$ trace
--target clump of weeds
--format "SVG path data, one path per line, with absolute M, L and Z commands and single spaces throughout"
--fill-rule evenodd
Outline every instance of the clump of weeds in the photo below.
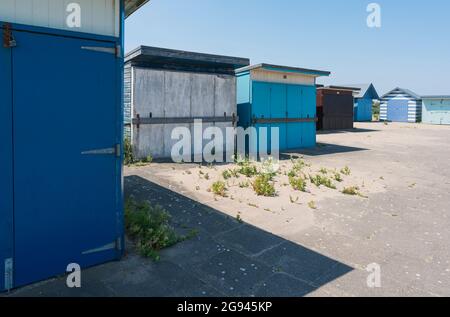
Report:
M 314 176 L 310 176 L 310 181 L 315 185 L 318 187 L 319 187 L 322 185 L 328 188 L 332 189 L 336 189 L 336 186 L 333 184 L 331 179 L 325 176 L 318 174 Z
M 299 191 L 305 192 L 306 190 L 306 182 L 304 178 L 300 177 L 294 177 L 290 176 L 289 178 L 289 182 L 291 186 L 294 190 Z
M 160 206 L 151 206 L 148 202 L 138 203 L 131 197 L 126 201 L 125 208 L 125 225 L 127 233 L 131 239 L 135 242 L 138 250 L 142 256 L 151 258 L 156 261 L 160 260 L 159 251 L 165 248 L 170 247 L 180 242 L 193 237 L 191 233 L 186 236 L 179 236 L 169 224 L 171 217 L 167 211 Z
M 352 187 L 347 187 L 342 190 L 342 193 L 346 195 L 354 196 L 358 196 L 364 198 L 368 198 L 368 197 L 364 195 L 360 192 L 360 188 L 357 186 L 350 186 Z
M 341 174 L 348 176 L 352 175 L 351 174 L 351 171 L 349 167 L 348 166 L 344 166 L 346 167 L 342 168 L 340 172 L 341 172 Z
M 239 168 L 239 173 L 247 177 L 248 178 L 250 178 L 258 174 L 257 168 L 252 163 L 248 162 L 247 162 Z
M 343 180 L 342 176 L 339 172 L 335 172 L 334 175 L 334 179 L 338 182 L 343 182 Z
M 318 209 L 317 208 L 315 201 L 311 201 L 308 203 L 308 207 L 314 210 Z
M 258 196 L 273 197 L 276 195 L 276 191 L 273 182 L 271 182 L 271 180 L 270 176 L 266 175 L 258 175 L 254 181 L 252 185 L 255 192 Z
M 211 191 L 217 196 L 226 197 L 227 188 L 225 182 L 221 181 L 216 181 L 218 182 L 214 182 L 211 187 Z
M 225 180 L 227 180 L 231 178 L 232 176 L 229 170 L 226 170 L 222 172 L 222 175 Z

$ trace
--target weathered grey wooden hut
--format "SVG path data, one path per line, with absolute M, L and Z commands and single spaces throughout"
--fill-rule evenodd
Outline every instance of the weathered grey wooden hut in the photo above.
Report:
M 190 129 L 193 137 L 193 125 L 195 119 L 203 119 L 203 129 L 212 126 L 223 128 L 235 126 L 237 119 L 236 90 L 235 69 L 249 65 L 249 59 L 189 52 L 167 49 L 141 46 L 127 54 L 125 61 L 125 123 L 128 127 L 128 132 L 132 144 L 135 157 L 142 158 L 150 155 L 154 158 L 170 158 L 173 145 L 178 141 L 171 138 L 172 130 L 176 127 L 185 127 Z M 225 144 L 217 144 L 216 151 L 225 152 Z M 197 155 L 202 153 L 195 153 L 193 148 L 193 155 Z M 226 141 L 234 143 L 234 139 Z

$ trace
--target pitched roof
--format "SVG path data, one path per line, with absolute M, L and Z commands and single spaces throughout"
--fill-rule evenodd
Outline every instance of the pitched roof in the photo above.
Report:
M 282 72 L 288 72 L 297 73 L 315 76 L 328 76 L 332 73 L 325 71 L 310 69 L 295 67 L 275 65 L 262 63 L 258 64 L 249 66 L 236 70 L 236 73 L 241 73 L 256 69 L 261 69 Z
M 408 95 L 413 98 L 419 100 L 421 99 L 421 96 L 417 94 L 410 90 L 398 87 L 394 89 L 385 94 L 380 98 L 384 99 L 388 97 L 388 96 L 397 91 L 398 91 L 407 95 Z
M 422 99 L 426 99 L 439 100 L 446 100 L 450 99 L 450 95 L 430 95 L 426 96 L 422 96 Z
M 176 50 L 163 48 L 144 46 L 139 46 L 139 47 L 129 52 L 125 58 L 125 62 L 138 66 L 154 68 L 179 70 L 192 71 L 198 71 L 216 73 L 234 74 L 236 69 L 249 65 L 249 59 L 245 58 L 225 56 Z
M 374 86 L 371 82 L 370 84 L 358 84 L 344 85 L 347 86 L 358 88 L 360 89 L 359 91 L 355 96 L 355 98 L 364 98 L 364 97 L 370 89 L 373 89 L 373 93 L 374 97 L 373 99 L 378 99 L 380 98 L 379 95 Z

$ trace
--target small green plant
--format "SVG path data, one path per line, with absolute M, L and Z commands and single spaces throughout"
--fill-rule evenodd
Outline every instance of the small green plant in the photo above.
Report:
M 346 195 L 357 196 L 363 197 L 364 198 L 368 198 L 368 197 L 364 195 L 360 192 L 360 188 L 356 186 L 350 186 L 352 187 L 347 187 L 343 189 L 342 193 Z
M 315 185 L 318 187 L 319 187 L 322 185 L 331 189 L 336 189 L 336 187 L 328 177 L 318 174 L 315 176 L 310 176 L 310 181 Z
M 273 197 L 276 193 L 274 185 L 270 180 L 270 177 L 267 175 L 258 175 L 253 183 L 253 188 L 256 194 L 259 196 Z
M 239 173 L 249 178 L 254 176 L 257 175 L 257 169 L 254 165 L 249 162 L 247 162 L 239 168 Z
M 341 174 L 348 176 L 350 176 L 351 175 L 351 171 L 349 167 L 347 166 L 346 166 L 342 169 L 340 170 Z
M 223 197 L 226 197 L 226 192 L 227 190 L 225 182 L 221 181 L 216 181 L 218 182 L 214 182 L 211 187 L 211 190 L 215 195 Z
M 310 208 L 314 210 L 318 209 L 317 208 L 316 203 L 314 201 L 310 201 L 308 204 L 309 208 Z
M 124 141 L 124 164 L 128 166 L 134 163 L 134 157 L 133 150 L 131 142 L 129 138 L 125 138 Z
M 225 180 L 227 180 L 231 178 L 232 176 L 229 170 L 226 170 L 222 172 L 222 175 Z
M 305 192 L 306 190 L 306 181 L 301 177 L 289 177 L 289 182 L 291 186 L 294 190 Z
M 236 219 L 238 222 L 238 223 L 242 224 L 244 222 L 241 216 L 241 212 L 238 212 L 237 216 L 236 214 Z
M 153 157 L 150 155 L 146 156 L 142 161 L 143 163 L 147 163 L 149 164 L 153 162 Z
M 335 172 L 334 175 L 334 179 L 338 182 L 343 182 L 343 180 L 342 176 L 339 172 Z
M 291 158 L 292 168 L 295 172 L 300 172 L 304 167 L 309 166 L 309 165 L 304 162 L 305 161 L 301 159 L 297 159 L 295 160 Z
M 319 172 L 325 175 L 328 174 L 328 170 L 325 168 L 321 168 Z
M 160 206 L 152 206 L 147 202 L 141 203 L 137 203 L 133 198 L 129 198 L 126 202 L 125 207 L 125 224 L 126 230 L 130 238 L 137 243 L 136 245 L 140 254 L 145 257 L 150 257 L 156 261 L 160 259 L 159 254 L 160 250 L 174 245 L 191 237 L 190 235 L 184 237 L 176 234 L 175 230 L 171 227 L 169 222 L 171 218 L 167 211 Z

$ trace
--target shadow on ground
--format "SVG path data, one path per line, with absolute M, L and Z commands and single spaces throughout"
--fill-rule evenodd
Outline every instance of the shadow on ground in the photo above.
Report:
M 346 265 L 279 237 L 247 224 L 240 223 L 219 211 L 199 203 L 173 191 L 169 190 L 138 176 L 131 176 L 126 178 L 126 196 L 132 195 L 138 200 L 146 200 L 153 204 L 158 204 L 165 208 L 172 216 L 174 226 L 180 230 L 196 229 L 200 232 L 197 238 L 183 243 L 162 252 L 162 260 L 179 266 L 181 272 L 185 272 L 180 278 L 191 275 L 194 279 L 198 279 L 219 294 L 227 296 L 303 296 L 349 272 L 353 269 Z
M 324 135 L 342 133 L 366 133 L 379 132 L 380 130 L 371 129 L 359 128 L 352 128 L 354 129 L 349 129 L 331 130 L 321 130 L 317 131 L 317 135 Z
M 322 156 L 326 155 L 344 153 L 364 151 L 368 151 L 368 149 L 363 148 L 344 146 L 335 144 L 320 143 L 319 142 L 315 148 L 295 150 L 281 153 L 279 158 L 282 160 L 290 160 L 291 158 L 295 158 L 300 157 L 304 155 L 313 156 Z
M 171 214 L 174 228 L 178 231 L 197 229 L 199 233 L 196 237 L 161 252 L 161 261 L 157 262 L 142 258 L 128 245 L 128 253 L 122 261 L 109 263 L 82 271 L 82 286 L 79 290 L 66 288 L 66 277 L 61 277 L 17 290 L 9 295 L 16 296 L 84 296 L 165 297 L 200 297 L 204 296 L 223 297 L 248 297 L 253 296 L 272 297 L 298 297 L 307 295 L 320 287 L 353 270 L 351 267 L 296 244 L 247 224 L 241 223 L 216 210 L 192 200 L 174 191 L 169 190 L 138 176 L 125 177 L 126 198 L 132 194 L 137 201 L 145 201 L 162 206 Z

